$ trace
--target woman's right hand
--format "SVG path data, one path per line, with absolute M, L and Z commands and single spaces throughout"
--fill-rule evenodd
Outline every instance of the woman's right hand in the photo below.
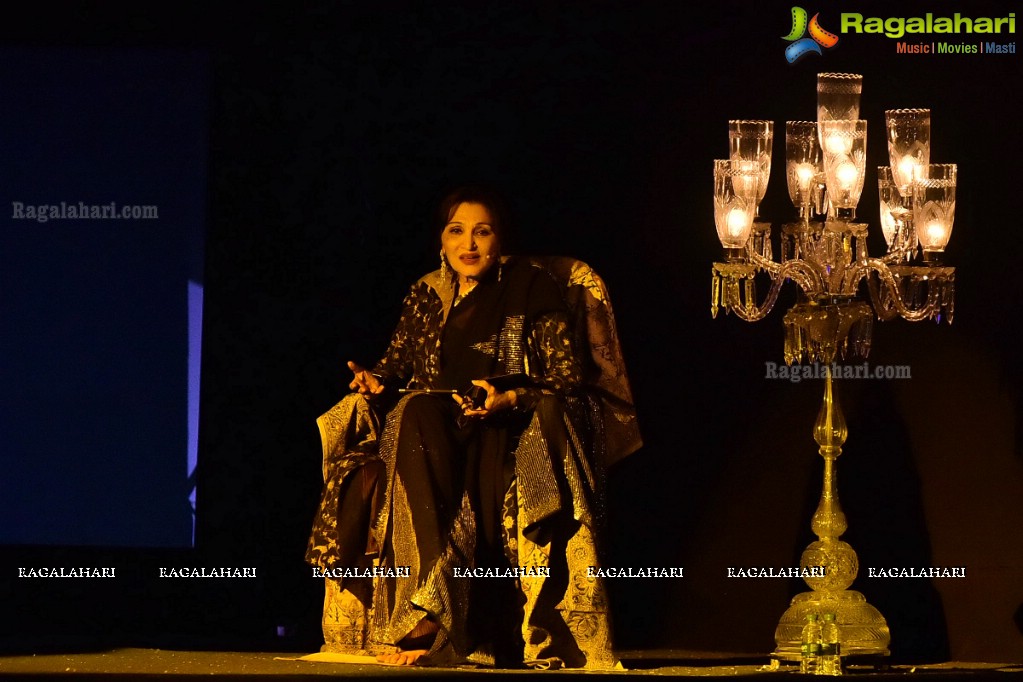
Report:
M 354 377 L 349 386 L 350 389 L 368 397 L 379 395 L 384 392 L 384 386 L 377 377 L 361 366 L 354 362 L 350 361 L 347 364 L 348 368 L 354 373 Z

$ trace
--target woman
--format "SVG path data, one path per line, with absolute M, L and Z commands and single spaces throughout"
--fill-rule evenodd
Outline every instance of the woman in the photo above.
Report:
M 583 430 L 572 425 L 586 419 L 583 405 L 573 397 L 582 381 L 561 289 L 545 271 L 525 261 L 501 256 L 508 229 L 499 200 L 486 190 L 463 188 L 449 195 L 440 206 L 441 269 L 419 280 L 405 299 L 402 315 L 387 351 L 371 372 L 350 361 L 352 394 L 318 420 L 325 451 L 325 489 L 306 559 L 325 568 L 375 565 L 408 571 L 367 580 L 345 578 L 342 586 L 372 608 L 371 639 L 396 645 L 399 651 L 378 657 L 385 663 L 452 664 L 487 649 L 499 665 L 521 663 L 525 636 L 527 652 L 547 651 L 550 637 L 537 602 L 560 602 L 546 592 L 567 589 L 561 582 L 482 578 L 479 574 L 505 575 L 520 563 L 519 543 L 542 549 L 533 555 L 549 560 L 551 542 L 563 552 L 568 536 L 575 534 L 593 482 L 585 461 Z M 474 386 L 479 395 L 466 397 Z

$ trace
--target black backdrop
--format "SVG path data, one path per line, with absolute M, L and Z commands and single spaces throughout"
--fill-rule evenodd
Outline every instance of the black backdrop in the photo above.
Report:
M 800 583 L 725 580 L 727 565 L 793 565 L 807 542 L 821 469 L 809 431 L 820 401 L 820 383 L 764 381 L 764 362 L 781 360 L 781 309 L 757 325 L 709 317 L 709 264 L 720 256 L 709 201 L 711 159 L 725 155 L 728 118 L 767 118 L 776 121 L 775 168 L 761 214 L 777 223 L 793 216 L 780 171 L 784 120 L 813 118 L 817 71 L 852 71 L 865 76 L 861 116 L 870 120 L 869 167 L 884 163 L 883 110 L 919 106 L 932 108 L 932 161 L 959 163 L 958 217 L 947 259 L 960 269 L 955 325 L 879 324 L 871 361 L 914 366 L 910 383 L 850 382 L 841 393 L 852 433 L 840 465 L 841 495 L 862 565 L 930 566 L 935 533 L 970 536 L 968 509 L 1002 509 L 1019 516 L 1020 497 L 938 479 L 935 490 L 951 491 L 965 521 L 939 527 L 925 513 L 920 457 L 1019 470 L 1015 305 L 1020 287 L 1014 268 L 1020 134 L 1009 100 L 1018 95 L 1021 70 L 1018 55 L 896 55 L 894 39 L 845 35 L 835 49 L 790 66 L 783 57 L 791 4 L 727 1 L 694 7 L 674 2 L 397 4 L 345 3 L 89 8 L 41 4 L 3 31 L 8 44 L 208 49 L 213 72 L 197 548 L 189 551 L 6 548 L 4 565 L 119 565 L 116 584 L 81 581 L 56 585 L 2 578 L 4 608 L 29 609 L 2 627 L 30 649 L 41 633 L 88 636 L 87 641 L 310 649 L 316 646 L 320 587 L 300 560 L 319 489 L 319 450 L 313 421 L 346 391 L 345 359 L 372 363 L 386 342 L 408 284 L 437 263 L 430 213 L 440 190 L 460 181 L 490 181 L 511 196 L 525 252 L 574 255 L 592 264 L 609 283 L 645 438 L 645 447 L 612 471 L 608 536 L 616 565 L 687 567 L 684 581 L 615 581 L 612 596 L 620 646 L 770 651 L 774 623 Z M 891 622 L 895 654 L 922 660 L 968 650 L 947 633 L 966 632 L 969 618 L 947 629 L 942 601 L 930 582 L 857 582 Z M 157 581 L 157 566 L 182 565 L 258 566 L 259 581 Z M 898 14 L 1005 16 L 1012 3 L 900 2 Z M 871 173 L 858 214 L 874 224 L 871 247 L 880 250 Z M 1021 572 L 1019 532 L 1006 528 L 1004 555 L 1014 576 Z M 831 1 L 806 8 L 834 32 L 844 8 Z M 1018 626 L 1000 621 L 1003 658 L 1020 655 Z M 991 423 L 1011 458 L 986 463 Z M 969 544 L 942 559 L 948 565 L 977 565 L 975 550 Z M 878 17 L 896 13 L 889 3 L 859 2 L 855 11 Z M 963 432 L 962 412 L 998 415 Z M 996 589 L 979 577 L 968 590 Z

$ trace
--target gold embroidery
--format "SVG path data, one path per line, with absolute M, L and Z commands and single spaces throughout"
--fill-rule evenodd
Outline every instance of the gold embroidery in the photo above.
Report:
M 498 339 L 497 335 L 494 335 L 485 341 L 479 342 L 471 346 L 472 349 L 492 357 L 496 356 L 498 352 Z
M 498 351 L 499 372 L 506 374 L 525 374 L 526 370 L 525 363 L 525 355 L 522 341 L 525 322 L 525 317 L 522 315 L 506 316 L 501 330 Z

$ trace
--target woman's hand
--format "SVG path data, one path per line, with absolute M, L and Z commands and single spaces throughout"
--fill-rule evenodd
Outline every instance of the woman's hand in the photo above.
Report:
M 384 391 L 384 387 L 377 377 L 364 368 L 354 362 L 350 361 L 347 364 L 348 368 L 354 373 L 354 377 L 349 386 L 350 389 L 368 397 L 372 397 L 380 394 Z
M 486 398 L 482 407 L 473 408 L 457 394 L 453 394 L 453 397 L 458 404 L 463 406 L 463 412 L 466 416 L 482 418 L 494 413 L 514 408 L 517 403 L 517 394 L 512 390 L 499 392 L 491 384 L 484 380 L 473 380 L 471 384 L 484 388 L 487 394 Z

